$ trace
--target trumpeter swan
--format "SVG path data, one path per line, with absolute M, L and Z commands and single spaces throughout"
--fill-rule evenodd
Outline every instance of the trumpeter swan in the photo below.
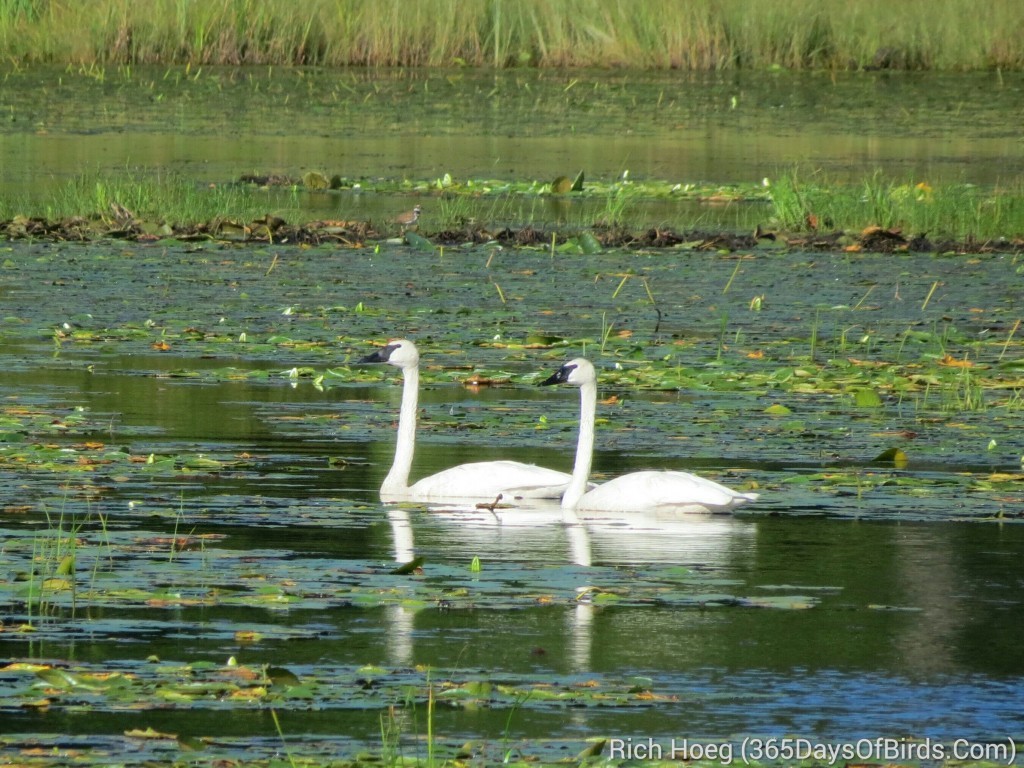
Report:
M 568 474 L 521 462 L 502 460 L 462 464 L 423 478 L 410 486 L 409 479 L 414 454 L 419 380 L 419 353 L 413 342 L 397 338 L 359 362 L 366 363 L 386 363 L 401 368 L 403 375 L 403 389 L 399 419 L 397 443 L 393 463 L 380 489 L 381 499 L 386 502 L 396 501 L 495 500 L 500 493 L 503 503 L 511 503 L 518 499 L 559 499 L 573 478 Z
M 569 361 L 541 384 L 550 385 L 564 383 L 579 387 L 581 396 L 581 410 L 578 443 L 571 484 L 562 497 L 561 507 L 580 511 L 625 512 L 653 511 L 679 513 L 702 513 L 727 511 L 757 498 L 758 494 L 737 492 L 719 484 L 692 474 L 676 471 L 638 471 L 617 477 L 588 491 L 587 484 L 591 468 L 594 440 L 597 392 L 596 373 L 592 364 L 582 357 Z

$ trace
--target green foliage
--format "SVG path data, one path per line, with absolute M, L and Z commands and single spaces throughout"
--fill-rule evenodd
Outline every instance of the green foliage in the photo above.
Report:
M 933 186 L 925 181 L 888 179 L 877 171 L 855 185 L 818 177 L 811 182 L 804 181 L 795 169 L 770 183 L 773 224 L 786 232 L 805 232 L 811 229 L 857 233 L 869 227 L 899 230 L 908 237 L 926 233 L 932 238 L 969 238 L 986 239 L 1017 236 L 1024 231 L 1024 184 L 1020 181 L 994 188 L 985 188 L 967 183 L 951 183 Z
M 203 186 L 194 181 L 178 175 L 147 175 L 125 172 L 119 173 L 85 174 L 77 176 L 41 203 L 22 203 L 10 200 L 0 207 L 0 212 L 9 215 L 21 214 L 41 216 L 49 220 L 59 220 L 71 217 L 110 219 L 116 216 L 115 207 L 120 206 L 138 219 L 158 223 L 198 223 L 217 217 L 225 219 L 235 217 L 247 221 L 266 213 L 266 205 L 249 190 L 235 184 Z
M 570 197 L 549 194 L 550 184 L 538 181 L 454 180 L 446 176 L 442 194 L 426 205 L 417 235 L 527 228 L 557 231 L 556 251 L 568 235 L 573 252 L 594 253 L 602 247 L 592 237 L 580 240 L 580 233 L 593 227 L 632 232 L 673 223 L 681 231 L 696 224 L 692 220 L 673 222 L 655 220 L 651 211 L 663 212 L 665 203 L 692 204 L 721 199 L 750 203 L 771 202 L 768 210 L 759 205 L 743 205 L 743 220 L 768 226 L 785 234 L 846 232 L 851 239 L 871 227 L 897 231 L 906 239 L 926 233 L 930 240 L 979 241 L 1019 237 L 1024 231 L 1024 179 L 990 188 L 956 182 L 932 186 L 925 181 L 887 179 L 877 171 L 854 183 L 830 180 L 795 170 L 760 184 L 682 186 L 659 180 L 588 181 L 586 189 Z M 180 175 L 127 171 L 81 174 L 41 199 L 0 198 L 0 222 L 22 216 L 57 222 L 75 217 L 111 225 L 127 215 L 151 234 L 172 235 L 169 226 L 192 226 L 217 220 L 219 229 L 241 228 L 270 214 L 295 227 L 323 218 L 321 209 L 305 209 L 297 186 L 270 188 L 234 183 L 203 185 Z M 383 179 L 361 182 L 362 190 L 380 195 L 430 191 L 436 184 L 427 180 L 397 183 Z M 435 247 L 413 236 L 408 238 L 429 251 Z M 703 228 L 724 228 L 709 217 Z M 337 194 L 322 188 L 313 194 Z
M 699 70 L 772 67 L 834 69 L 865 67 L 967 69 L 1018 68 L 1024 64 L 1024 7 L 1015 0 L 996 0 L 981 5 L 964 0 L 935 4 L 914 1 L 895 5 L 878 0 L 853 3 L 831 0 L 810 5 L 803 0 L 751 3 L 741 0 L 695 3 L 661 0 L 610 3 L 603 0 L 577 0 L 540 3 L 529 0 L 377 0 L 308 0 L 296 14 L 292 0 L 212 0 L 208 2 L 101 0 L 85 3 L 56 3 L 39 0 L 1 0 L 0 33 L 7 56 L 16 61 L 97 64 L 151 63 L 400 66 L 586 67 L 621 66 Z

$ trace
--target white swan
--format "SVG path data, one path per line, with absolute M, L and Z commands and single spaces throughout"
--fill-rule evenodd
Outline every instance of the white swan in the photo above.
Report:
M 678 514 L 728 511 L 757 498 L 758 494 L 737 492 L 719 484 L 692 474 L 676 471 L 637 471 L 615 478 L 588 491 L 587 484 L 591 468 L 595 427 L 597 388 L 595 368 L 587 359 L 577 358 L 568 362 L 541 384 L 546 385 L 565 383 L 579 387 L 581 395 L 581 411 L 578 444 L 571 484 L 562 497 L 561 507 L 581 511 L 624 512 L 658 511 Z
M 414 454 L 419 378 L 419 353 L 413 342 L 397 338 L 359 362 L 366 363 L 386 363 L 401 368 L 403 375 L 403 391 L 399 418 L 397 443 L 393 463 L 380 489 L 381 501 L 431 501 L 480 500 L 492 502 L 501 494 L 503 503 L 512 503 L 518 499 L 559 499 L 573 478 L 568 474 L 525 463 L 504 460 L 461 464 L 422 479 L 410 486 L 409 479 Z

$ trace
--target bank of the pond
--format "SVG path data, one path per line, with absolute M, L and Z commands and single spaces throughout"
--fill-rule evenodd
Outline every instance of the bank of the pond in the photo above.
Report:
M 704 185 L 621 179 L 585 182 L 582 171 L 573 182 L 563 175 L 549 182 L 435 179 L 348 179 L 309 171 L 300 178 L 278 175 L 245 175 L 236 183 L 203 185 L 186 178 L 146 179 L 121 174 L 80 176 L 41 202 L 0 199 L 0 238 L 82 242 L 111 237 L 146 242 L 208 240 L 303 244 L 331 243 L 358 248 L 397 236 L 419 249 L 492 242 L 590 254 L 604 248 L 687 248 L 695 250 L 795 249 L 820 251 L 929 252 L 952 253 L 1018 252 L 1024 248 L 1024 188 L 1021 184 L 985 189 L 962 183 L 933 187 L 927 183 L 895 182 L 874 174 L 859 184 L 803 183 L 796 172 L 760 184 Z M 395 209 L 417 210 L 415 220 L 403 224 Z M 743 214 L 718 217 L 726 209 Z M 371 208 L 362 202 L 368 197 L 376 201 Z
M 870 225 L 857 233 L 835 230 L 797 234 L 758 229 L 751 233 L 718 232 L 709 230 L 676 230 L 658 227 L 633 230 L 625 227 L 601 225 L 568 231 L 530 226 L 489 228 L 475 223 L 459 229 L 447 229 L 431 233 L 401 232 L 397 234 L 409 246 L 420 251 L 436 251 L 451 246 L 492 243 L 519 247 L 550 248 L 552 253 L 593 254 L 607 248 L 646 249 L 672 249 L 696 251 L 789 250 L 825 252 L 859 252 L 892 253 L 909 252 L 959 254 L 1003 253 L 1018 254 L 1024 252 L 1024 241 L 1019 238 L 932 240 L 924 234 L 908 237 L 899 230 Z M 277 217 L 266 216 L 249 222 L 221 217 L 193 224 L 151 226 L 133 219 L 72 217 L 60 220 L 18 217 L 0 222 L 0 239 L 63 242 L 86 242 L 107 239 L 120 239 L 141 242 L 173 242 L 215 241 L 292 245 L 334 245 L 351 248 L 375 247 L 373 243 L 396 235 L 367 221 L 319 221 L 295 226 Z
M 217 0 L 201 3 L 158 0 L 143 4 L 122 0 L 98 0 L 88 3 L 52 3 L 45 0 L 20 0 L 0 4 L 0 39 L 9 60 L 96 66 L 164 63 L 368 66 L 618 67 L 696 70 L 791 68 L 796 69 L 929 69 L 952 70 L 1019 69 L 1024 63 L 1024 6 L 1014 0 L 997 0 L 979 5 L 968 0 L 952 0 L 939 4 L 915 0 L 894 5 L 880 0 L 849 3 L 842 0 L 784 0 L 764 4 L 737 0 L 685 3 L 669 0 L 610 1 L 606 0 L 433 0 L 364 2 L 360 0 L 306 0 L 298 6 L 289 0 Z

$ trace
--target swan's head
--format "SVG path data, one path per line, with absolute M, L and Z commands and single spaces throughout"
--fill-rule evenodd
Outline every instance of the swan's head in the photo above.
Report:
M 415 345 L 410 341 L 403 339 L 396 339 L 390 341 L 384 346 L 359 361 L 361 363 L 387 363 L 401 368 L 416 367 L 419 362 L 419 354 Z
M 543 385 L 568 384 L 576 386 L 582 386 L 596 381 L 596 373 L 592 364 L 584 358 L 575 358 L 565 363 L 553 374 L 547 379 L 539 383 Z

